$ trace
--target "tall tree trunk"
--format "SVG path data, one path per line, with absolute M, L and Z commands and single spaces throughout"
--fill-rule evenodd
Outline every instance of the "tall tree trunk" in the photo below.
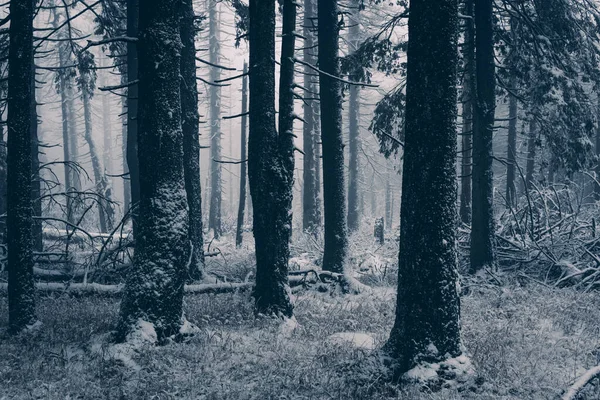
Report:
M 461 355 L 460 324 L 460 304 L 457 288 L 456 206 L 457 181 L 456 172 L 456 98 L 458 18 L 457 1 L 449 0 L 432 2 L 428 0 L 412 0 L 410 9 L 406 100 L 404 170 L 402 186 L 401 229 L 399 260 L 399 282 L 395 322 L 386 349 L 395 361 L 396 377 L 422 362 L 438 362 Z
M 139 56 L 138 151 L 140 186 L 140 199 L 135 253 L 132 267 L 128 274 L 117 332 L 117 340 L 125 340 L 128 334 L 138 328 L 139 321 L 146 321 L 154 326 L 159 341 L 179 332 L 183 321 L 183 291 L 190 251 L 188 236 L 188 217 L 183 165 L 183 136 L 181 127 L 180 80 L 180 54 L 181 48 L 180 31 L 181 4 L 179 0 L 165 0 L 155 3 L 143 3 L 139 9 L 139 31 L 138 52 Z
M 100 197 L 98 201 L 98 208 L 100 227 L 100 232 L 105 233 L 112 231 L 112 218 L 113 214 L 110 200 L 110 191 L 108 187 L 108 181 L 105 176 L 101 160 L 93 137 L 92 124 L 91 87 L 89 72 L 82 72 L 80 69 L 80 79 L 84 82 L 82 85 L 82 99 L 84 111 L 84 125 L 85 123 L 84 137 L 90 152 L 90 156 L 94 178 L 96 191 Z
M 348 118 L 349 120 L 349 161 L 348 184 L 348 207 L 347 222 L 349 231 L 352 232 L 358 230 L 360 217 L 359 206 L 359 188 L 358 190 L 360 163 L 358 152 L 359 146 L 360 106 L 360 87 L 356 85 L 350 85 L 349 90 Z M 360 40 L 360 29 L 359 0 L 353 0 L 351 4 L 351 17 L 349 18 L 348 41 L 349 51 L 354 52 L 358 49 Z M 356 74 L 350 75 L 351 81 L 359 81 L 360 77 Z
M 127 135 L 128 117 L 127 104 L 128 90 L 124 89 L 121 100 L 121 149 L 123 173 L 123 208 L 125 215 L 129 212 L 131 204 L 131 188 L 128 164 L 127 161 Z M 121 84 L 127 84 L 127 73 L 121 73 Z
M 70 153 L 69 158 L 70 162 L 75 164 L 79 163 L 79 139 L 76 115 L 75 100 L 75 82 L 70 72 L 67 72 L 66 86 L 67 114 L 67 119 L 69 130 L 68 140 Z M 81 191 L 81 182 L 78 170 L 74 165 L 70 165 L 69 170 L 71 177 L 72 190 L 77 191 Z M 66 63 L 73 63 L 73 62 L 67 52 L 66 57 Z M 74 221 L 76 210 L 73 208 L 71 217 Z M 72 207 L 77 208 L 76 203 Z
M 32 247 L 33 235 L 33 222 L 31 198 L 32 182 L 31 155 L 31 128 L 34 99 L 34 83 L 33 29 L 34 4 L 32 0 L 12 1 L 9 6 L 11 21 L 9 29 L 8 119 L 7 200 L 8 293 L 9 326 L 10 332 L 19 332 L 36 321 Z
M 536 147 L 537 123 L 535 115 L 530 115 L 529 129 L 527 147 L 527 161 L 526 165 L 525 186 L 525 190 L 531 190 L 533 182 L 534 174 L 536 151 Z
M 222 233 L 222 226 L 221 222 L 222 212 L 222 164 L 216 161 L 221 160 L 221 114 L 220 110 L 221 100 L 221 91 L 219 86 L 210 86 L 209 90 L 210 112 L 210 121 L 211 155 L 212 159 L 210 163 L 211 188 L 210 195 L 209 222 L 209 229 L 213 229 L 214 237 L 218 239 Z M 210 50 L 209 61 L 214 64 L 219 64 L 220 60 L 219 25 L 218 4 L 216 0 L 208 0 L 209 4 L 209 48 Z M 220 69 L 215 67 L 211 67 L 210 72 L 210 80 L 213 82 L 220 79 Z
M 112 173 L 112 131 L 111 117 L 112 115 L 110 100 L 108 92 L 102 92 L 102 116 L 103 138 L 103 159 L 104 171 L 107 175 Z M 102 88 L 106 85 L 105 80 L 105 73 L 103 69 L 99 74 L 99 84 Z M 101 67 L 105 67 L 105 58 L 102 52 L 99 59 Z M 112 185 L 112 178 L 111 181 L 111 187 Z
M 391 227 L 392 205 L 392 198 L 389 171 L 386 175 L 385 192 L 385 224 L 388 229 L 392 228 Z
M 304 90 L 303 117 L 304 121 L 303 130 L 303 199 L 302 203 L 303 209 L 303 230 L 307 232 L 313 232 L 320 224 L 318 173 L 318 132 L 318 120 L 317 113 L 318 103 L 316 99 L 318 95 L 318 83 L 315 71 L 304 65 Z M 316 23 L 315 0 L 304 0 L 304 11 L 303 34 L 304 38 L 303 58 L 306 63 L 316 65 L 316 50 L 315 29 Z
M 513 95 L 509 93 L 509 124 L 508 131 L 507 154 L 507 169 L 506 196 L 507 206 L 512 208 L 516 206 L 517 197 L 516 190 L 516 177 L 517 163 L 518 161 L 516 156 L 517 136 L 518 108 L 517 98 Z M 510 85 L 512 91 L 516 90 L 516 79 L 511 76 Z
M 321 133 L 323 161 L 323 193 L 325 224 L 323 266 L 324 270 L 340 273 L 344 272 L 344 265 L 347 254 L 346 197 L 343 139 L 341 128 L 341 114 L 342 102 L 340 81 L 332 77 L 338 77 L 340 72 L 338 55 L 339 43 L 338 0 L 318 0 L 318 64 L 321 71 L 319 78 L 320 88 Z
M 474 0 L 465 0 L 464 5 L 464 14 L 472 18 L 465 19 L 465 27 L 463 53 L 464 65 L 464 69 L 462 99 L 462 125 L 461 148 L 460 206 L 459 211 L 460 219 L 465 225 L 470 225 L 472 208 L 471 198 L 472 192 L 472 174 L 473 118 L 473 103 L 476 95 L 475 90 L 475 27 L 473 18 L 474 14 Z
M 243 72 L 245 74 L 242 81 L 242 107 L 241 111 L 242 115 L 241 127 L 240 160 L 242 161 L 240 165 L 240 190 L 236 232 L 236 247 L 241 247 L 243 238 L 243 230 L 245 209 L 247 180 L 247 162 L 243 161 L 247 159 L 247 118 L 248 100 L 247 87 L 248 83 L 247 74 L 248 70 L 247 63 L 244 63 Z
M 128 167 L 131 198 L 131 213 L 133 233 L 136 238 L 137 230 L 137 221 L 139 214 L 137 206 L 140 200 L 140 175 L 138 155 L 138 124 L 139 84 L 131 84 L 127 90 L 127 149 L 126 154 Z M 127 0 L 127 37 L 138 37 L 139 4 L 140 0 Z M 138 44 L 134 42 L 127 42 L 127 76 L 128 84 L 138 79 Z
M 191 279 L 201 279 L 204 266 L 204 251 L 201 190 L 200 161 L 199 126 L 198 99 L 196 77 L 195 27 L 194 23 L 195 17 L 192 0 L 183 0 L 182 5 L 182 13 L 180 34 L 183 46 L 181 54 L 181 97 L 182 119 L 184 166 L 185 184 L 189 213 L 189 240 L 192 246 L 192 256 L 189 273 Z
M 493 0 L 481 0 L 476 2 L 475 9 L 476 36 L 475 40 L 476 62 L 476 97 L 474 119 L 473 146 L 472 221 L 470 255 L 470 272 L 474 273 L 486 267 L 494 268 L 495 259 L 493 196 L 492 146 L 495 106 L 495 69 L 493 31 Z
M 249 182 L 253 207 L 253 230 L 255 241 L 257 269 L 256 278 L 256 285 L 253 292 L 257 312 L 269 315 L 291 316 L 293 312 L 287 279 L 289 252 L 289 241 L 291 234 L 291 209 L 293 174 L 293 150 L 288 147 L 293 138 L 285 131 L 278 135 L 275 126 L 275 0 L 250 0 L 249 5 L 250 27 L 249 31 L 250 55 L 249 80 L 250 98 L 248 160 Z M 282 49 L 282 59 L 285 63 L 282 67 L 282 76 L 291 65 L 288 41 L 293 39 L 289 26 L 290 0 L 284 2 L 284 30 Z M 280 93 L 289 92 L 290 86 L 280 87 Z M 288 169 L 291 163 L 292 169 Z

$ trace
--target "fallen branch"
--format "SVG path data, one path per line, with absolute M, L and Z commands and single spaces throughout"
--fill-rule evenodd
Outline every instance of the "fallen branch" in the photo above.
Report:
M 574 400 L 577 396 L 589 382 L 600 375 L 600 366 L 597 366 L 589 370 L 576 381 L 569 389 L 562 398 L 562 400 Z

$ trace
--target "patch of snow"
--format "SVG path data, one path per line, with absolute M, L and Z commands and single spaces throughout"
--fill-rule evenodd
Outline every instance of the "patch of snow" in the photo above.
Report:
M 376 344 L 375 340 L 371 335 L 367 333 L 355 332 L 341 332 L 330 335 L 327 339 L 327 341 L 332 344 L 339 345 L 349 345 L 355 348 L 370 351 L 376 349 Z
M 290 337 L 293 332 L 299 327 L 299 324 L 296 319 L 294 315 L 290 318 L 284 318 L 283 321 L 279 327 L 279 334 L 284 337 Z
M 404 377 L 410 382 L 425 384 L 435 383 L 441 381 L 444 387 L 451 388 L 455 388 L 461 383 L 465 382 L 475 375 L 475 371 L 471 361 L 465 354 L 461 354 L 460 356 L 444 360 L 436 363 L 422 362 L 417 365 L 405 373 Z
M 179 331 L 180 334 L 185 335 L 193 335 L 197 334 L 201 332 L 200 328 L 194 324 L 190 322 L 189 322 L 184 316 L 182 325 Z

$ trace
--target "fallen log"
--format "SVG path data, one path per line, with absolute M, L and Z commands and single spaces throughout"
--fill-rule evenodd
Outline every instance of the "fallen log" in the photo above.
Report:
M 589 382 L 600 375 L 600 366 L 597 366 L 589 370 L 578 379 L 567 391 L 563 396 L 561 400 L 573 400 L 577 398 L 577 396 Z
M 39 282 L 35 284 L 37 293 L 51 294 L 53 293 L 68 294 L 77 296 L 94 295 L 115 296 L 120 295 L 125 285 L 108 285 L 93 283 L 75 283 L 69 284 L 52 282 L 46 283 Z M 225 283 L 207 284 L 185 285 L 185 294 L 216 294 L 250 290 L 255 283 L 249 282 L 245 283 Z M 6 295 L 8 287 L 7 283 L 0 283 L 0 294 Z

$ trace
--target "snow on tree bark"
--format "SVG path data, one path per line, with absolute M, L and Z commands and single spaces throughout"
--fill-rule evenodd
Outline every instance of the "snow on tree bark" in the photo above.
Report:
M 293 162 L 293 150 L 288 148 L 292 139 L 284 134 L 278 135 L 275 126 L 275 0 L 250 0 L 249 5 L 250 26 L 249 33 L 250 52 L 249 71 L 249 125 L 248 164 L 249 182 L 252 199 L 253 213 L 253 230 L 255 242 L 257 269 L 256 285 L 253 291 L 256 312 L 272 315 L 291 317 L 293 310 L 287 278 L 292 217 L 291 211 L 293 171 L 287 169 Z M 283 39 L 292 39 L 293 35 L 284 35 Z M 281 58 L 293 56 L 284 52 Z M 291 90 L 282 87 L 280 93 Z M 293 66 L 290 62 L 285 62 L 286 67 Z M 282 50 L 290 50 L 282 44 Z M 285 26 L 289 26 L 290 22 L 286 21 Z M 284 4 L 293 4 L 289 0 Z
M 418 364 L 428 362 L 437 362 L 461 355 L 460 324 L 460 303 L 457 288 L 457 260 L 456 227 L 457 178 L 455 165 L 457 149 L 456 131 L 457 67 L 458 9 L 456 0 L 447 0 L 432 2 L 428 0 L 412 0 L 408 26 L 409 32 L 406 101 L 404 172 L 402 185 L 401 232 L 399 259 L 399 280 L 395 323 L 385 349 L 393 359 L 396 378 Z
M 9 328 L 12 332 L 18 332 L 36 321 L 32 245 L 33 237 L 33 225 L 31 197 L 32 184 L 31 179 L 31 129 L 34 100 L 34 89 L 33 24 L 34 2 L 30 0 L 24 1 L 11 1 L 10 6 L 11 23 L 9 30 L 8 114 L 7 205 L 8 286 Z
M 139 62 L 138 152 L 140 179 L 140 197 L 136 249 L 132 267 L 128 274 L 117 330 L 117 340 L 125 340 L 128 333 L 135 329 L 140 319 L 154 325 L 159 340 L 178 333 L 183 321 L 182 309 L 184 286 L 190 254 L 190 246 L 188 236 L 188 216 L 183 167 L 183 136 L 181 128 L 180 83 L 180 56 L 181 48 L 179 19 L 181 6 L 179 0 L 166 0 L 152 4 L 142 4 L 139 10 L 139 37 L 138 46 Z
M 471 212 L 472 205 L 471 201 L 472 189 L 472 149 L 473 127 L 473 105 L 475 94 L 475 36 L 473 16 L 474 10 L 474 0 L 465 0 L 464 5 L 464 14 L 472 18 L 465 20 L 465 28 L 463 50 L 463 65 L 464 69 L 462 99 L 462 124 L 461 151 L 460 155 L 461 163 L 460 207 L 459 210 L 460 220 L 469 226 L 471 222 Z
M 342 120 L 341 116 L 342 102 L 340 81 L 332 77 L 338 77 L 340 73 L 338 53 L 339 47 L 339 40 L 338 7 L 337 0 L 318 0 L 318 64 L 321 71 L 319 78 L 320 88 L 320 106 L 323 176 L 324 224 L 324 244 L 323 269 L 332 272 L 343 273 L 347 254 L 346 196 L 344 154 L 344 147 L 341 126 Z
M 137 221 L 139 214 L 140 188 L 140 177 L 138 151 L 138 123 L 139 85 L 137 84 L 128 85 L 127 92 L 127 119 L 126 154 L 129 178 L 131 201 L 131 208 L 130 210 L 134 237 L 136 237 L 137 231 Z M 128 83 L 133 82 L 138 79 L 138 71 L 139 67 L 138 56 L 138 44 L 131 41 L 127 43 L 127 79 Z M 139 4 L 140 0 L 127 0 L 127 37 L 138 37 Z
M 185 184 L 189 213 L 189 239 L 193 247 L 189 275 L 191 279 L 201 279 L 204 266 L 204 251 L 202 211 L 200 165 L 199 124 L 198 97 L 196 79 L 196 62 L 194 13 L 192 0 L 183 0 L 182 5 L 182 13 L 180 33 L 183 47 L 181 54 L 181 97 L 183 146 Z
M 474 273 L 486 267 L 494 268 L 495 260 L 494 221 L 493 210 L 493 192 L 492 147 L 495 111 L 495 69 L 493 27 L 493 0 L 482 0 L 475 2 L 475 11 L 476 93 L 474 107 L 472 190 L 472 212 L 470 258 L 470 272 Z
M 247 165 L 245 161 L 240 164 L 240 179 L 239 200 L 236 233 L 236 247 L 241 247 L 243 238 L 243 230 L 246 200 L 247 178 Z M 247 123 L 248 95 L 247 91 L 248 83 L 248 79 L 247 75 L 248 70 L 247 63 L 244 63 L 243 71 L 244 75 L 242 79 L 242 107 L 241 111 L 242 115 L 241 128 L 240 159 L 243 160 L 247 159 Z
M 221 113 L 220 109 L 221 101 L 221 91 L 219 86 L 211 85 L 209 89 L 210 115 L 210 141 L 211 155 L 212 159 L 210 165 L 211 170 L 210 175 L 211 180 L 210 195 L 209 220 L 209 229 L 212 229 L 215 238 L 219 238 L 222 233 L 222 164 L 216 161 L 221 160 Z M 216 65 L 220 64 L 219 17 L 217 10 L 218 4 L 217 0 L 208 0 L 209 6 L 208 16 L 209 22 L 209 62 Z M 210 80 L 213 82 L 220 79 L 220 68 L 210 66 Z
M 303 230 L 307 232 L 313 232 L 320 224 L 319 184 L 318 171 L 319 165 L 317 155 L 319 143 L 318 117 L 317 113 L 318 105 L 316 99 L 318 95 L 318 80 L 310 66 L 304 65 L 304 93 L 303 114 L 304 123 L 303 128 L 303 199 L 302 203 L 303 209 Z M 304 0 L 304 10 L 303 33 L 304 38 L 303 59 L 307 64 L 316 65 L 315 16 L 315 0 Z
M 349 122 L 349 141 L 348 139 L 349 155 L 348 188 L 348 209 L 347 220 L 348 230 L 352 232 L 357 230 L 359 226 L 360 215 L 359 208 L 359 178 L 360 162 L 358 152 L 359 147 L 360 107 L 360 87 L 356 85 L 350 85 L 349 90 L 348 116 Z M 349 18 L 348 41 L 349 51 L 354 52 L 358 49 L 360 38 L 360 29 L 359 0 L 353 0 L 352 5 L 352 13 Z M 350 74 L 350 81 L 359 81 L 360 77 L 355 74 Z

